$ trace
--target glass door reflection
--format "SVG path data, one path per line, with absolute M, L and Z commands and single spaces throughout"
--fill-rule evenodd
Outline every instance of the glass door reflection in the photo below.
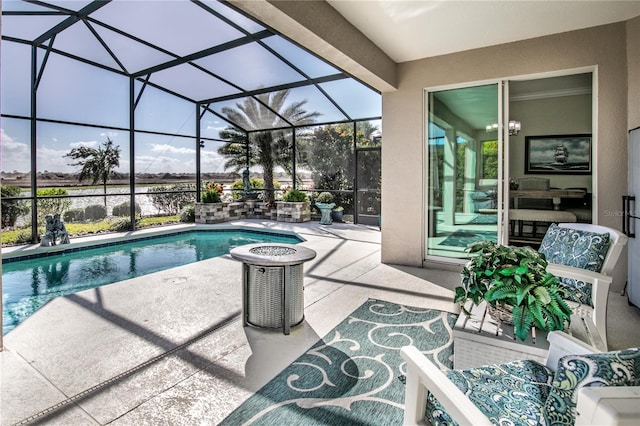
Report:
M 498 184 L 500 177 L 498 148 L 501 138 L 498 131 L 500 117 L 498 84 L 429 92 L 427 99 L 428 106 L 427 139 L 427 255 L 452 258 L 467 258 L 465 250 L 470 242 L 485 240 L 498 241 Z

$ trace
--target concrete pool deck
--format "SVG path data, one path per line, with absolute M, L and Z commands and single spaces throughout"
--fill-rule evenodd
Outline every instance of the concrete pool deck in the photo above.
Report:
M 281 331 L 241 327 L 241 263 L 227 255 L 55 299 L 4 337 L 5 350 L 0 354 L 1 374 L 0 425 L 40 423 L 68 425 L 216 424 L 276 374 L 369 298 L 456 312 L 452 290 L 458 283 L 458 273 L 380 264 L 380 231 L 375 227 L 343 224 L 321 225 L 316 222 L 297 224 L 254 220 L 231 222 L 225 224 L 294 231 L 307 240 L 301 245 L 317 251 L 317 258 L 305 264 L 305 321 L 286 337 Z M 617 344 L 640 345 L 640 335 L 617 327 L 609 332 L 610 340 L 621 339 Z M 635 309 L 615 306 L 616 315 L 628 315 L 622 319 L 640 324 L 640 316 Z

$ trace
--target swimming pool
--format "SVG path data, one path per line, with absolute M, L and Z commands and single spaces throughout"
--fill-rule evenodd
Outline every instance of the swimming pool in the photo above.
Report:
M 51 299 L 159 271 L 227 254 L 232 248 L 242 245 L 263 242 L 272 242 L 296 244 L 304 240 L 294 234 L 286 234 L 239 229 L 193 230 L 161 235 L 150 236 L 130 241 L 111 242 L 82 248 L 71 247 L 63 252 L 49 255 L 45 251 L 34 255 L 3 259 L 2 275 L 3 335 L 13 329 Z

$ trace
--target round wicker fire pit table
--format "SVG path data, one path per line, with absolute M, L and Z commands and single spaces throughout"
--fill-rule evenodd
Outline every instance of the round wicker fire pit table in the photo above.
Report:
M 290 334 L 290 327 L 298 325 L 304 320 L 303 271 L 303 262 L 316 258 L 316 251 L 298 245 L 275 243 L 259 243 L 240 246 L 229 251 L 232 257 L 243 262 L 243 326 L 249 325 L 267 328 L 282 328 L 285 335 Z

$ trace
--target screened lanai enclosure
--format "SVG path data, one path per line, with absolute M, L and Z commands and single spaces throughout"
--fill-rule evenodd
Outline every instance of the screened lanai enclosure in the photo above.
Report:
M 234 200 L 242 186 L 242 173 L 248 169 L 252 188 L 266 201 L 278 200 L 287 188 L 297 188 L 313 198 L 321 191 L 331 192 L 347 217 L 357 223 L 378 218 L 380 203 L 381 94 L 351 76 L 237 9 L 232 3 L 208 0 L 140 1 L 18 1 L 2 1 L 1 84 L 2 174 L 2 244 L 36 242 L 44 227 L 45 215 L 59 213 L 73 236 L 75 223 L 95 223 L 94 230 L 132 230 L 147 223 L 165 223 L 185 219 L 188 207 L 200 199 L 202 189 L 214 183 L 223 187 L 223 199 Z

